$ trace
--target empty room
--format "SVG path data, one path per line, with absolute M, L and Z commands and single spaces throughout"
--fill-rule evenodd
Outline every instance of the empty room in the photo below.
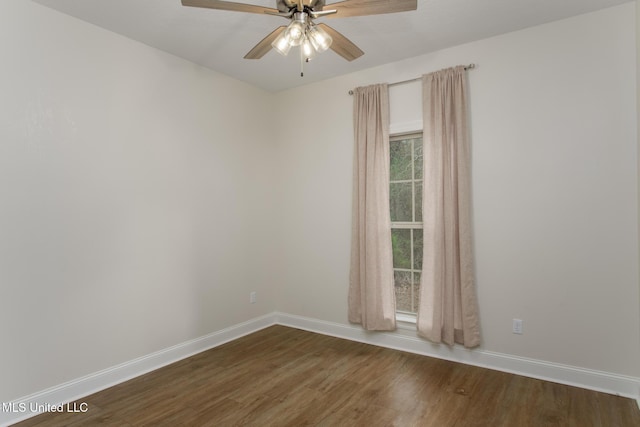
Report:
M 1 0 L 0 42 L 3 64 L 0 82 L 0 379 L 0 426 L 164 425 L 223 426 L 640 426 L 640 301 L 639 202 L 640 0 L 89 0 Z

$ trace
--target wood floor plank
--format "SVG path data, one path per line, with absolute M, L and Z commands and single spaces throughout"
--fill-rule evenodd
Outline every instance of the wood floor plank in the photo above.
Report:
M 386 426 L 455 427 L 462 426 L 521 427 L 560 426 L 593 427 L 640 427 L 640 411 L 633 400 L 597 392 L 344 340 L 281 326 L 273 326 L 81 399 L 76 404 L 87 403 L 89 411 L 85 413 L 47 413 L 16 424 L 21 427 L 36 426 L 255 426 L 364 426 L 369 427 Z

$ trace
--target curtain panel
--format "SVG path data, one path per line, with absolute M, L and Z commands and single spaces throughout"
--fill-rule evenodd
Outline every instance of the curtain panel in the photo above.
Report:
M 459 66 L 423 76 L 423 109 L 424 189 L 423 199 L 424 243 L 420 298 L 417 320 L 418 334 L 433 342 L 450 344 L 459 343 L 470 348 L 480 345 L 480 337 L 476 291 L 475 292 L 470 207 L 470 154 L 467 119 L 467 88 L 465 67 Z
M 389 200 L 389 176 L 390 172 L 389 143 L 389 105 L 387 83 L 354 89 L 354 140 L 353 188 L 351 262 L 348 307 L 350 322 L 360 324 L 367 330 L 392 330 L 396 329 L 395 310 L 395 302 Z

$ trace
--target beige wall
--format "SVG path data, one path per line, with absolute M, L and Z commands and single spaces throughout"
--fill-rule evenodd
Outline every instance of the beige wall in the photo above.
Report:
M 10 0 L 0 3 L 0 40 L 4 78 L 0 82 L 0 322 L 5 327 L 0 354 L 0 401 L 9 401 L 277 310 L 346 325 L 351 196 L 352 126 L 350 88 L 370 83 L 402 80 L 454 64 L 478 63 L 478 68 L 470 73 L 477 272 L 485 350 L 640 377 L 640 342 L 628 338 L 640 336 L 638 257 L 637 154 L 633 3 L 380 67 L 273 95 L 29 2 Z M 410 85 L 392 91 L 394 127 L 413 127 L 420 116 Z M 306 107 L 310 98 L 318 110 L 309 129 L 271 127 L 272 119 Z M 510 334 L 512 317 L 524 318 L 524 336 Z M 258 291 L 258 304 L 248 304 L 249 291 Z
M 637 127 L 638 149 L 637 147 L 638 155 L 638 172 L 639 186 L 638 184 L 639 191 L 638 200 L 640 205 L 640 0 L 636 0 L 635 6 L 636 14 L 636 71 L 637 109 Z M 640 231 L 640 206 L 638 210 L 639 216 L 638 218 L 639 226 Z M 640 327 L 639 329 L 638 339 L 640 342 Z M 640 241 L 640 234 L 639 236 L 639 243 Z M 638 394 L 640 395 L 640 389 Z M 640 306 L 640 299 L 639 304 Z
M 297 129 L 279 128 L 281 195 L 284 263 L 281 273 L 278 309 L 287 313 L 346 324 L 350 227 L 352 139 L 351 99 L 346 92 L 356 86 L 409 79 L 426 72 L 458 64 L 476 63 L 479 67 L 469 72 L 471 107 L 476 266 L 484 350 L 632 376 L 640 376 L 638 260 L 637 171 L 634 2 L 622 6 L 497 37 L 284 92 L 277 96 L 281 110 L 299 111 L 312 98 L 321 124 L 302 139 Z M 418 96 L 411 96 L 409 85 L 391 89 L 394 126 L 420 119 Z M 511 334 L 512 318 L 524 319 L 524 335 Z
M 6 402 L 231 326 L 276 309 L 270 280 L 273 207 L 271 200 L 274 162 L 270 121 L 263 113 L 269 109 L 270 94 L 25 0 L 0 1 L 0 53 L 3 57 L 0 105 L 0 319 L 4 332 L 0 338 L 0 401 Z M 258 304 L 249 305 L 249 291 L 258 291 Z

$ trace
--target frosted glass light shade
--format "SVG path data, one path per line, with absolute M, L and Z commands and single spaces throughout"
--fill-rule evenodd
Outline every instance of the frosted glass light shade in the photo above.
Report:
M 314 25 L 309 27 L 307 31 L 307 35 L 314 47 L 317 52 L 323 52 L 327 50 L 331 46 L 332 42 L 332 38 L 326 31 L 321 28 Z
M 309 39 L 310 38 L 305 38 L 301 46 L 303 58 L 304 60 L 309 61 L 316 57 L 316 50 L 313 45 Z
M 287 32 L 285 29 L 272 43 L 272 48 L 282 55 L 287 56 L 292 46 L 287 36 Z
M 289 40 L 289 44 L 292 46 L 297 46 L 301 45 L 305 38 L 305 26 L 302 22 L 296 21 L 292 21 L 285 31 L 286 36 Z

